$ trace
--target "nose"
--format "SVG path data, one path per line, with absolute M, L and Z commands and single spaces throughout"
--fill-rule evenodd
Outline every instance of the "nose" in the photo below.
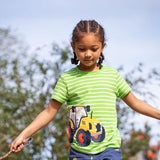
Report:
M 85 53 L 85 57 L 91 57 L 91 53 L 88 49 Z

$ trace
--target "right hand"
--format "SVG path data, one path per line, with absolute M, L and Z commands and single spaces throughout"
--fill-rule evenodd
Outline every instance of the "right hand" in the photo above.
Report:
M 12 143 L 10 149 L 13 153 L 17 153 L 21 151 L 24 147 L 25 139 L 23 136 L 18 136 Z

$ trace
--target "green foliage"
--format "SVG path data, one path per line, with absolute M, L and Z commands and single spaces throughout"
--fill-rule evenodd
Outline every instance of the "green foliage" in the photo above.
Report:
M 148 100 L 154 102 L 155 99 L 158 98 L 148 87 L 154 86 L 159 87 L 160 85 L 159 81 L 160 79 L 160 73 L 158 68 L 154 68 L 149 70 L 146 72 L 142 63 L 139 63 L 136 67 L 129 71 L 124 73 L 125 69 L 124 71 L 123 66 L 119 66 L 118 70 L 122 75 L 131 88 L 133 93 L 141 99 L 147 102 Z M 126 106 L 122 100 L 118 99 L 117 100 L 117 106 L 116 104 L 118 119 L 118 127 L 120 131 L 124 134 L 128 134 L 129 130 L 131 130 L 131 126 L 129 129 L 128 126 L 128 117 L 133 118 L 133 117 L 136 112 L 132 110 L 127 106 Z
M 22 47 L 22 42 L 8 29 L 0 29 L 0 98 L 0 138 L 0 157 L 9 151 L 9 145 L 14 138 L 27 126 L 31 123 L 34 118 L 46 107 L 50 100 L 50 98 L 57 80 L 62 72 L 64 71 L 66 62 L 69 58 L 71 54 L 68 45 L 62 49 L 57 45 L 55 44 L 52 45 L 52 50 L 50 54 L 54 59 L 40 60 L 40 57 L 35 53 L 29 54 L 27 48 L 23 43 Z M 46 159 L 50 158 L 57 157 L 57 159 L 67 159 L 68 150 L 64 147 L 67 142 L 67 117 L 65 104 L 59 112 L 53 121 L 33 136 L 33 143 L 25 147 L 23 151 L 15 155 L 11 155 L 10 158 L 15 159 Z
M 43 59 L 39 56 L 40 52 L 29 54 L 28 47 L 24 42 L 20 41 L 17 35 L 14 35 L 10 29 L 0 29 L 0 157 L 9 151 L 9 145 L 24 128 L 29 125 L 36 116 L 46 107 L 50 100 L 51 95 L 53 92 L 56 82 L 61 74 L 69 67 L 71 52 L 68 46 L 61 48 L 56 44 L 52 44 L 52 50 L 47 54 L 48 59 Z M 26 146 L 23 151 L 17 154 L 11 154 L 9 159 L 15 160 L 20 159 L 28 160 L 33 159 L 39 160 L 40 159 L 62 159 L 64 160 L 68 158 L 68 148 L 65 147 L 68 141 L 67 136 L 68 112 L 64 103 L 60 110 L 52 122 L 32 136 L 33 140 L 31 144 Z M 143 76 L 143 65 L 139 64 L 138 66 L 124 75 L 123 76 L 131 87 L 133 91 L 144 97 L 154 98 L 154 95 L 150 92 L 145 90 L 144 84 L 148 83 L 153 83 L 158 82 L 159 86 L 160 74 L 159 69 L 154 69 L 147 73 L 147 76 Z M 118 126 L 121 132 L 124 130 L 124 134 L 128 133 L 131 128 L 128 128 L 128 123 L 126 123 L 128 119 L 134 112 L 124 105 L 123 102 L 118 99 L 117 103 L 118 121 Z M 131 137 L 131 142 L 123 143 L 122 148 L 127 156 L 133 155 L 137 150 L 145 150 L 147 149 L 142 147 L 148 147 L 148 142 L 145 141 L 142 143 L 136 139 Z M 130 155 L 125 151 L 128 147 Z M 123 68 L 122 67 L 118 69 L 123 73 Z
M 150 137 L 150 132 L 151 128 L 146 124 L 145 126 L 145 130 L 144 131 L 140 130 L 136 131 L 134 127 L 134 125 L 133 123 L 132 129 L 129 134 L 130 136 L 131 137 L 127 140 L 123 140 L 123 146 L 122 150 L 123 154 L 122 160 L 123 158 L 124 160 L 128 158 L 128 157 L 132 157 L 136 155 L 138 152 L 142 151 L 143 153 L 144 158 L 147 160 L 148 160 L 147 156 L 147 152 L 150 148 L 149 143 L 150 139 L 151 135 Z
M 123 159 L 125 160 L 129 157 L 135 156 L 138 152 L 143 151 L 143 156 L 144 156 L 146 160 L 148 159 L 146 153 L 147 155 L 147 150 L 150 148 L 149 143 L 150 132 L 151 128 L 146 124 L 144 130 L 138 130 L 138 131 L 134 129 L 134 125 L 139 125 L 130 119 L 134 119 L 135 114 L 139 114 L 132 110 L 127 106 L 124 103 L 124 102 L 119 99 L 117 99 L 117 106 L 118 123 L 118 127 L 121 133 L 122 137 L 122 147 L 121 145 L 123 155 Z M 156 86 L 158 89 L 160 85 L 159 81 L 160 79 L 160 73 L 158 68 L 154 68 L 149 70 L 146 72 L 142 63 L 139 63 L 138 66 L 123 75 L 123 71 L 124 71 L 122 66 L 118 69 L 132 89 L 132 92 L 141 99 L 147 102 L 148 100 L 154 102 L 155 102 L 155 99 L 159 97 L 151 92 L 150 88 L 152 88 L 152 86 Z M 139 136 L 137 135 L 144 135 L 145 139 L 138 138 Z M 126 136 L 127 138 L 130 132 L 130 140 L 126 139 Z

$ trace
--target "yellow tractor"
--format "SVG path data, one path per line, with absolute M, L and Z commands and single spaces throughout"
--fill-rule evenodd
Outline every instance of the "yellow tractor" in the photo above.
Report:
M 68 137 L 70 144 L 71 142 L 72 144 L 74 135 L 75 135 L 77 143 L 81 146 L 87 146 L 90 144 L 91 140 L 91 139 L 95 142 L 102 142 L 105 137 L 105 132 L 104 127 L 103 127 L 98 119 L 91 117 L 93 116 L 93 112 L 92 110 L 90 118 L 87 114 L 87 112 L 90 112 L 90 106 L 76 105 L 69 107 L 70 111 L 70 117 L 68 127 Z

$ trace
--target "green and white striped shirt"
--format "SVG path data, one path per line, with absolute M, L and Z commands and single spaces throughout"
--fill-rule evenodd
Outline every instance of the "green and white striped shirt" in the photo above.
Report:
M 79 146 L 74 137 L 74 139 L 71 145 L 74 149 L 80 152 L 88 154 L 96 154 L 101 152 L 108 148 L 119 148 L 121 144 L 121 138 L 117 126 L 116 100 L 117 97 L 122 98 L 128 94 L 131 89 L 119 73 L 114 69 L 110 67 L 104 66 L 100 69 L 95 71 L 89 72 L 85 72 L 80 70 L 76 67 L 68 71 L 63 73 L 57 83 L 53 94 L 51 98 L 56 100 L 62 103 L 67 102 L 67 107 L 80 104 L 85 106 L 90 105 L 90 110 L 93 111 L 93 117 L 100 121 L 105 130 L 105 139 L 101 142 L 95 142 L 91 141 L 90 145 L 86 146 Z M 89 117 L 91 113 L 87 113 Z

